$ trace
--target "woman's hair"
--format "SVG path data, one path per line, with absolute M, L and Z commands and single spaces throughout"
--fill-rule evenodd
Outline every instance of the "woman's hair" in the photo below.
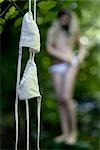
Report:
M 71 11 L 67 9 L 62 9 L 58 12 L 57 19 L 58 19 L 64 15 L 68 15 L 70 19 L 72 18 Z
M 57 19 L 60 19 L 63 15 L 67 15 L 69 18 L 69 24 L 65 25 L 67 26 L 62 27 L 69 35 L 69 30 L 72 17 L 72 14 L 70 10 L 66 9 L 62 9 L 58 12 Z
M 57 32 L 58 34 L 58 32 L 60 28 L 58 27 L 60 27 L 65 31 L 67 35 L 75 35 L 79 34 L 80 30 L 79 21 L 77 15 L 75 13 L 68 9 L 61 9 L 58 13 L 55 20 L 52 22 L 52 30 L 55 31 L 55 35 L 54 33 L 55 36 Z M 58 21 L 60 18 L 61 17 L 64 15 L 68 15 L 70 20 L 69 21 L 69 26 L 68 24 L 65 26 L 61 26 L 63 27 L 59 26 L 59 22 Z

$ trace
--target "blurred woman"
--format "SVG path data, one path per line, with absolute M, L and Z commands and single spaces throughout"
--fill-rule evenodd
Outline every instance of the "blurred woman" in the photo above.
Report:
M 59 12 L 56 19 L 53 22 L 47 33 L 47 44 L 46 42 L 47 47 L 47 51 L 52 57 L 52 66 L 50 66 L 49 71 L 51 73 L 52 77 L 53 84 L 56 94 L 58 102 L 59 113 L 60 117 L 60 122 L 61 124 L 62 134 L 54 139 L 57 142 L 64 142 L 67 144 L 75 144 L 77 140 L 77 130 L 76 117 L 76 113 L 74 104 L 73 99 L 74 86 L 78 69 L 79 64 L 82 62 L 85 56 L 85 51 L 86 53 L 84 46 L 80 43 L 79 30 L 79 26 L 77 18 L 71 11 L 64 9 L 63 9 L 59 11 Z M 78 53 L 76 56 L 74 49 L 77 47 L 79 49 Z

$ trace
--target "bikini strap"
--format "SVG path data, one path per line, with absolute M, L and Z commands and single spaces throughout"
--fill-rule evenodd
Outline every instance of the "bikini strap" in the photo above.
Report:
M 17 71 L 17 75 L 16 88 L 16 93 L 15 106 L 15 115 L 16 129 L 16 137 L 15 146 L 15 150 L 17 150 L 18 142 L 18 90 L 20 81 L 21 67 L 22 53 L 22 47 L 19 47 L 19 51 L 18 62 Z
M 41 107 L 41 97 L 37 97 L 37 115 L 38 121 L 37 134 L 37 150 L 40 150 L 39 142 L 40 136 L 40 121 Z
M 41 97 L 37 97 L 37 115 L 38 121 L 37 134 L 37 150 L 40 150 L 39 142 L 40 136 L 40 119 L 41 105 Z M 27 118 L 26 117 L 27 121 L 27 150 L 28 150 L 29 146 L 28 147 L 29 143 L 29 139 L 28 141 L 29 135 L 29 118 L 28 117 L 29 113 L 28 112 L 29 108 L 27 107 L 29 107 L 27 103 L 26 102 L 26 106 L 27 110 L 26 108 Z M 34 0 L 34 20 L 36 23 L 36 0 Z M 30 53 L 30 58 L 33 59 L 34 59 L 34 54 L 32 54 L 31 48 L 29 49 Z M 29 12 L 31 12 L 31 0 L 29 0 Z
M 34 0 L 34 20 L 36 23 L 36 0 Z
M 34 0 L 34 20 L 36 23 L 36 0 Z M 31 7 L 32 3 L 31 0 L 29 0 L 29 12 L 31 12 Z
M 31 12 L 31 0 L 29 0 L 29 12 Z

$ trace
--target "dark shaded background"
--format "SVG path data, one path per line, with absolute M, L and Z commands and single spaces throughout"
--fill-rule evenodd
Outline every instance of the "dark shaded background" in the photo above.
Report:
M 36 61 L 38 70 L 40 87 L 41 93 L 43 96 L 42 108 L 41 133 L 41 150 L 63 150 L 61 149 L 70 150 L 99 150 L 99 115 L 100 83 L 100 73 L 99 69 L 100 65 L 100 29 L 100 12 L 99 14 L 100 3 L 99 1 L 85 0 L 83 1 L 79 0 L 75 0 L 67 1 L 63 0 L 51 1 L 47 0 L 43 1 L 42 0 L 37 2 L 37 22 L 40 30 L 41 38 L 41 52 L 36 55 Z M 63 143 L 59 144 L 54 144 L 53 138 L 61 133 L 60 129 L 58 113 L 57 112 L 57 104 L 55 100 L 56 98 L 54 94 L 53 89 L 51 82 L 50 75 L 48 72 L 48 68 L 51 64 L 51 60 L 46 51 L 45 43 L 47 30 L 51 23 L 51 22 L 55 17 L 60 8 L 71 8 L 78 15 L 80 23 L 81 31 L 81 36 L 87 37 L 89 41 L 87 50 L 88 54 L 86 58 L 84 63 L 80 66 L 80 70 L 77 79 L 76 88 L 74 96 L 76 100 L 78 122 L 79 136 L 78 142 L 73 146 L 64 145 Z M 10 149 L 14 149 L 15 135 L 15 120 L 14 116 L 15 98 L 16 76 L 17 65 L 18 51 L 18 45 L 20 33 L 20 29 L 23 15 L 12 5 L 1 17 L 0 21 L 1 43 L 1 65 L 0 69 L 1 83 L 0 110 L 0 132 L 1 150 Z M 32 99 L 29 100 L 30 110 L 30 146 L 32 150 L 36 148 L 36 131 L 37 127 L 36 108 L 36 101 Z M 20 117 L 19 121 L 20 125 L 19 138 L 19 149 L 26 149 L 26 133 L 25 110 L 25 105 L 24 101 L 19 101 L 19 113 Z M 20 8 L 23 12 L 24 15 L 28 10 L 28 2 L 26 0 L 22 1 L 14 1 Z M 28 58 L 28 51 L 25 47 L 23 51 L 22 70 L 22 74 L 26 62 Z M 4 0 L 1 4 L 1 13 L 7 8 L 10 2 Z M 33 8 L 33 0 L 32 2 L 32 10 Z

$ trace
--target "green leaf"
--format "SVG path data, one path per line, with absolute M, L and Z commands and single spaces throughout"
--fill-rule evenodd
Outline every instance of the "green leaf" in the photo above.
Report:
M 45 17 L 44 22 L 46 23 L 53 20 L 56 16 L 57 14 L 57 12 L 49 12 L 47 16 Z
M 73 0 L 69 1 L 65 2 L 67 3 L 62 3 L 62 8 L 68 8 L 70 5 L 71 4 L 73 3 Z
M 0 19 L 0 25 L 4 25 L 5 24 L 5 20 L 1 18 Z
M 9 19 L 15 18 L 19 12 L 19 11 L 16 10 L 13 15 L 10 16 Z
M 10 13 L 8 11 L 5 16 L 6 21 L 10 16 Z
M 28 7 L 28 2 L 26 2 L 23 8 L 23 10 L 28 9 L 29 5 Z
M 5 17 L 6 20 L 12 16 L 15 12 L 15 7 L 13 5 L 6 14 Z
M 15 22 L 14 25 L 16 27 L 17 27 L 21 25 L 23 17 L 18 18 Z
M 42 25 L 43 23 L 43 18 L 39 17 L 37 19 L 37 23 L 38 25 Z
M 5 0 L 0 0 L 0 4 L 1 3 Z
M 9 13 L 12 14 L 15 12 L 15 7 L 13 6 L 9 9 Z
M 0 26 L 0 34 L 1 34 L 3 30 L 3 26 L 1 24 Z
M 57 2 L 53 1 L 42 1 L 44 2 L 39 2 L 39 4 L 38 5 L 40 9 L 45 10 L 49 10 L 56 6 Z

